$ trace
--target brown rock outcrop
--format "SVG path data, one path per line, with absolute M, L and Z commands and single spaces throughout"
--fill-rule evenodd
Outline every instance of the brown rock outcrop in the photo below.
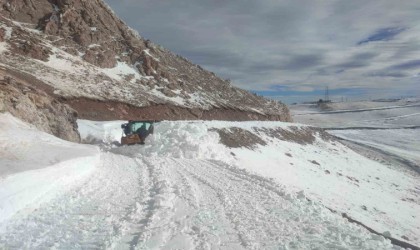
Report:
M 54 135 L 65 140 L 76 142 L 80 142 L 80 137 L 77 129 L 77 125 L 76 121 L 77 117 L 77 113 L 67 105 L 61 103 L 56 99 L 50 96 L 40 89 L 34 88 L 31 84 L 12 77 L 7 72 L 0 70 L 0 112 L 9 112 L 16 117 L 33 125 L 43 131 Z
M 115 66 L 117 62 L 116 57 L 115 59 L 116 55 L 112 50 L 101 51 L 94 48 L 90 49 L 88 49 L 83 57 L 83 59 L 95 65 L 97 65 L 103 68 L 111 68 Z
M 32 0 L 0 0 L 0 7 L 1 14 L 5 15 L 8 18 L 16 20 L 27 23 L 37 23 L 41 19 L 50 14 L 52 6 L 48 1 Z M 1 11 L 2 7 L 4 11 Z
M 20 40 L 22 41 L 17 41 L 13 43 L 11 43 L 11 50 L 13 53 L 17 53 L 22 55 L 32 57 L 30 58 L 41 60 L 46 62 L 52 52 L 47 48 L 40 45 L 35 41 L 27 40 Z

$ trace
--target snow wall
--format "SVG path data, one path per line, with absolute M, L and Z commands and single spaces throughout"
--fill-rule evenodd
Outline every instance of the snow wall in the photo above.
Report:
M 55 197 L 58 193 L 63 192 L 71 188 L 74 183 L 88 176 L 93 170 L 100 160 L 100 152 L 98 148 L 94 146 L 77 144 L 62 140 L 51 135 L 40 131 L 34 127 L 19 120 L 8 113 L 0 114 L 0 223 L 9 218 L 19 211 L 23 212 L 35 209 L 38 205 Z

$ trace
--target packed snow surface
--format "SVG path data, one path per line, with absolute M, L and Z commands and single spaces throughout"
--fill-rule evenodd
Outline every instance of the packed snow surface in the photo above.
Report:
M 419 245 L 418 195 L 420 191 L 418 176 L 398 171 L 361 156 L 335 141 L 325 140 L 315 132 L 316 140 L 311 144 L 301 144 L 272 137 L 266 132 L 254 128 L 293 130 L 290 124 L 274 122 L 162 122 L 155 125 L 155 134 L 147 139 L 145 146 L 115 147 L 121 135 L 121 121 L 107 122 L 78 121 L 84 142 L 100 143 L 102 150 L 99 162 L 87 178 L 79 180 L 77 185 L 56 195 L 52 200 L 42 203 L 37 210 L 30 213 L 20 210 L 11 218 L 6 220 L 0 234 L 0 248 L 37 249 L 75 249 L 107 248 L 127 249 L 399 249 L 382 236 L 374 234 L 342 217 L 342 212 L 384 234 Z M 229 129 L 235 127 L 254 133 L 267 143 L 253 148 L 228 148 L 220 142 L 220 135 L 213 129 Z M 300 130 L 309 127 L 293 124 Z

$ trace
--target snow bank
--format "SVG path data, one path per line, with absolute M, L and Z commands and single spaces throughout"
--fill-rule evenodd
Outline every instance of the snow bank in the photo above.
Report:
M 135 157 L 140 156 L 155 156 L 181 158 L 192 159 L 205 159 L 224 160 L 229 159 L 227 151 L 225 147 L 219 143 L 219 137 L 217 133 L 213 132 L 209 132 L 207 127 L 203 123 L 189 122 L 163 122 L 155 124 L 155 131 L 154 135 L 150 136 L 146 139 L 146 145 L 130 146 L 126 147 L 114 148 L 112 152 L 123 154 Z
M 5 114 L 0 114 L 0 222 L 6 220 L 22 209 L 32 209 L 41 203 L 49 200 L 57 194 L 71 187 L 73 183 L 90 174 L 96 165 L 99 163 L 100 153 L 97 147 L 77 144 L 65 141 L 40 131 L 7 113 Z
M 103 143 L 107 144 L 111 144 L 116 142 L 120 142 L 121 137 L 122 133 L 121 125 L 127 121 L 98 122 L 94 121 L 82 120 L 77 120 L 79 131 L 83 142 L 93 144 Z
M 255 126 L 267 128 L 279 128 L 288 129 L 291 124 L 285 123 L 259 121 L 261 122 L 246 122 L 202 121 L 164 121 L 155 124 L 155 133 L 147 138 L 146 145 L 132 146 L 115 148 L 111 151 L 132 156 L 158 156 L 193 159 L 209 159 L 225 161 L 229 162 L 232 157 L 229 150 L 223 145 L 219 143 L 220 139 L 218 133 L 210 130 L 232 127 L 239 127 L 251 131 Z M 126 121 L 99 122 L 84 120 L 78 120 L 79 130 L 82 140 L 88 143 L 98 143 L 113 144 L 120 141 L 122 133 L 121 124 Z M 297 125 L 301 127 L 307 127 L 304 125 Z

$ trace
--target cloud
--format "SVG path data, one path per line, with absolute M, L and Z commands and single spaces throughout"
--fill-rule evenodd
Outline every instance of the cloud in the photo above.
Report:
M 413 69 L 420 69 L 420 60 L 413 60 L 406 62 L 391 66 L 390 68 L 396 70 Z
M 286 0 L 222 0 L 105 0 L 116 12 L 119 16 L 143 36 L 181 55 L 211 71 L 223 77 L 232 79 L 234 85 L 250 90 L 263 91 L 277 91 L 276 86 L 283 86 L 282 91 L 292 91 L 296 89 L 317 89 L 323 91 L 326 85 L 332 89 L 352 89 L 357 88 L 372 93 L 386 89 L 391 93 L 402 93 L 408 89 L 415 89 L 416 76 L 419 72 L 420 44 L 420 14 L 420 1 L 397 1 L 393 0 L 373 1 L 358 0 L 344 1 L 304 0 L 300 1 Z
M 365 67 L 369 65 L 370 65 L 371 60 L 375 58 L 375 57 L 379 55 L 377 53 L 369 52 L 361 52 L 363 53 L 358 53 L 351 56 L 346 62 L 337 64 L 337 66 L 335 67 L 342 68 L 356 68 Z
M 288 60 L 283 63 L 282 64 L 282 69 L 291 70 L 299 70 L 311 68 L 315 67 L 321 64 L 324 58 L 322 54 L 309 54 L 305 55 L 296 55 L 292 57 Z
M 405 73 L 401 72 L 394 72 L 386 70 L 384 71 L 371 72 L 366 76 L 373 77 L 386 77 L 401 78 L 408 77 L 409 75 Z
M 293 91 L 304 92 L 312 92 L 316 90 L 313 87 L 309 86 L 297 86 L 292 89 Z
M 218 49 L 192 49 L 184 51 L 184 50 L 179 51 L 180 54 L 189 54 L 188 59 L 192 60 L 195 63 L 201 65 L 213 66 L 226 67 L 231 65 L 235 65 L 242 64 L 245 59 L 242 55 L 230 51 L 226 51 L 222 49 Z

